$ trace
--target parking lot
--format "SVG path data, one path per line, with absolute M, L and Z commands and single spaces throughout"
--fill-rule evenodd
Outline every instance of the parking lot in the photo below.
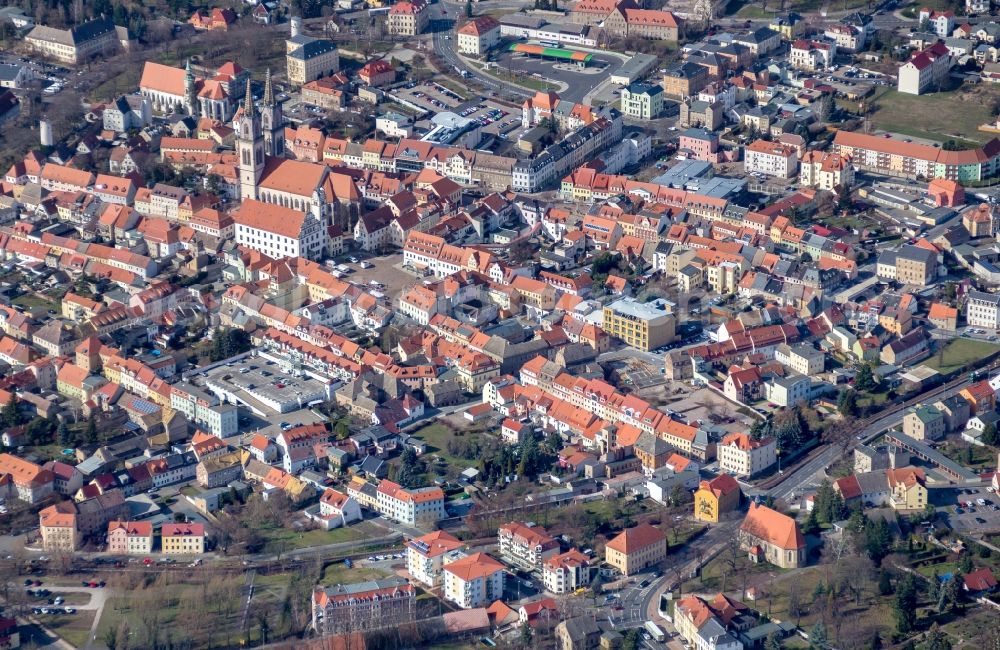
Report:
M 509 132 L 520 126 L 520 114 L 512 114 L 510 107 L 501 105 L 493 101 L 480 98 L 474 98 L 467 100 L 444 86 L 435 82 L 431 81 L 422 83 L 411 82 L 393 91 L 396 96 L 435 113 L 445 111 L 451 111 L 462 117 L 478 122 L 484 133 L 493 134 Z
M 497 58 L 498 70 L 515 70 L 540 79 L 546 79 L 564 84 L 564 88 L 551 88 L 559 93 L 561 99 L 577 103 L 582 101 L 591 90 L 603 82 L 622 65 L 626 58 L 609 52 L 594 53 L 591 61 L 585 69 L 574 65 L 568 65 L 564 62 L 558 62 L 520 54 L 505 52 Z
M 326 385 L 299 373 L 291 372 L 272 361 L 258 357 L 250 357 L 243 360 L 229 363 L 211 370 L 205 374 L 205 384 L 217 392 L 221 392 L 227 396 L 228 401 L 248 407 L 259 416 L 267 417 L 277 414 L 284 414 L 301 409 L 314 400 L 326 398 Z M 279 423 L 279 428 L 291 427 L 291 422 Z
M 968 532 L 987 533 L 1000 532 L 1000 498 L 987 487 L 979 488 L 966 488 L 947 490 L 948 494 L 944 496 L 949 525 L 959 532 Z M 941 499 L 933 493 L 939 491 L 933 490 L 931 499 L 936 505 Z

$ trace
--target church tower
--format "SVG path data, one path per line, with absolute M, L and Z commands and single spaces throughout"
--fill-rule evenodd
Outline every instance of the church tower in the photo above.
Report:
M 265 152 L 268 156 L 284 157 L 285 150 L 284 143 L 284 122 L 281 102 L 275 102 L 272 84 L 272 77 L 269 67 L 266 72 L 264 96 L 260 112 L 264 140 Z
M 189 115 L 196 117 L 200 114 L 200 107 L 198 102 L 195 76 L 192 69 L 190 59 L 188 59 L 185 68 L 184 86 L 185 100 L 185 107 Z
M 264 141 L 260 117 L 255 108 L 251 88 L 251 82 L 248 77 L 242 112 L 238 114 L 234 122 L 234 128 L 236 132 L 236 145 L 238 158 L 241 200 L 257 199 L 257 187 L 263 172 L 265 164 Z

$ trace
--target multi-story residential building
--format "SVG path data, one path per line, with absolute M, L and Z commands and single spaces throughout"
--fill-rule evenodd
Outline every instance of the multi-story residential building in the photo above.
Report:
M 804 155 L 800 163 L 799 176 L 799 184 L 829 191 L 836 191 L 840 188 L 851 188 L 854 181 L 854 170 L 849 158 L 841 155 L 811 150 Z
M 290 83 L 301 86 L 322 78 L 330 76 L 340 71 L 339 56 L 337 45 L 329 41 L 298 34 L 286 41 L 286 73 Z
M 491 16 L 485 15 L 474 18 L 458 29 L 456 31 L 457 48 L 459 53 L 476 56 L 482 56 L 500 43 L 500 23 Z
M 627 3 L 621 3 L 612 10 L 603 21 L 603 27 L 609 34 L 623 38 L 629 38 L 634 37 L 673 41 L 677 41 L 679 32 L 679 18 L 669 11 L 633 8 L 629 8 Z
M 800 568 L 807 564 L 807 549 L 806 542 L 794 519 L 763 505 L 751 503 L 749 511 L 740 528 L 739 535 L 741 547 L 748 552 L 755 561 L 766 561 L 782 568 Z
M 663 90 L 661 86 L 639 83 L 632 83 L 621 91 L 621 112 L 627 116 L 639 119 L 650 120 L 659 116 L 663 109 Z
M 901 65 L 898 70 L 898 91 L 902 93 L 918 95 L 931 90 L 937 90 L 946 82 L 952 63 L 952 59 L 949 49 L 942 43 L 936 43 L 920 51 L 914 53 L 907 62 Z
M 970 290 L 966 295 L 965 315 L 968 326 L 993 329 L 1000 329 L 1000 294 L 993 294 L 975 290 Z
M 918 12 L 918 19 L 920 23 L 926 23 L 931 31 L 940 38 L 950 38 L 954 30 L 954 13 L 950 11 L 939 11 L 924 7 Z
M 705 66 L 692 62 L 675 62 L 665 69 L 662 84 L 665 95 L 672 98 L 684 100 L 696 94 L 708 84 L 710 77 L 709 71 Z
M 503 564 L 485 553 L 474 553 L 443 566 L 444 582 L 444 598 L 449 601 L 465 609 L 484 607 L 503 596 L 504 572 L 505 568 Z
M 736 633 L 730 634 L 726 628 L 734 620 L 744 605 L 733 601 L 720 592 L 710 602 L 696 596 L 688 596 L 678 601 L 674 608 L 674 625 L 679 635 L 688 646 L 701 650 L 743 650 L 743 643 L 736 637 Z
M 322 256 L 325 241 L 322 225 L 311 213 L 251 199 L 244 199 L 234 216 L 236 243 L 258 251 L 275 259 L 290 257 L 302 257 L 315 260 Z
M 221 438 L 232 436 L 238 432 L 238 408 L 232 404 L 224 404 L 214 395 L 188 382 L 179 382 L 170 386 L 170 406 L 184 414 L 189 421 L 211 434 Z
M 653 526 L 644 523 L 625 530 L 607 543 L 605 548 L 606 562 L 625 576 L 632 575 L 648 567 L 654 566 L 665 560 L 667 552 L 667 539 L 663 532 Z
M 870 504 L 877 507 L 888 506 L 901 511 L 919 511 L 925 509 L 928 503 L 928 494 L 923 470 L 911 466 L 901 468 L 889 468 L 873 471 L 859 472 L 837 480 L 833 485 L 834 490 L 840 495 L 846 505 L 852 507 L 856 504 Z
M 690 128 L 681 133 L 678 144 L 678 153 L 686 154 L 689 159 L 699 160 L 714 163 L 719 161 L 719 135 L 700 128 Z
M 947 431 L 946 419 L 943 413 L 932 405 L 918 405 L 909 409 L 903 419 L 903 433 L 908 436 L 917 440 L 928 440 L 932 441 L 939 440 Z
M 631 347 L 646 351 L 650 351 L 672 342 L 675 336 L 676 318 L 672 312 L 672 305 L 662 298 L 645 303 L 641 303 L 632 298 L 622 298 L 604 307 L 602 329 L 610 336 L 621 340 Z
M 151 104 L 148 99 L 140 95 L 123 95 L 106 107 L 102 115 L 104 129 L 121 133 L 133 129 L 140 129 L 151 123 L 152 118 L 151 111 Z
M 769 438 L 754 440 L 748 434 L 741 432 L 734 432 L 724 436 L 721 442 L 717 447 L 716 452 L 721 470 L 736 476 L 751 476 L 766 470 L 777 462 L 777 447 L 775 439 Z
M 199 523 L 171 523 L 161 525 L 161 550 L 163 554 L 188 555 L 201 554 L 205 553 L 205 532 L 204 525 Z
M 444 494 L 440 487 L 428 487 L 413 489 L 407 489 L 394 482 L 385 479 L 379 482 L 377 490 L 377 507 L 382 514 L 400 523 L 420 527 L 431 527 L 439 520 L 445 517 L 444 500 Z
M 366 582 L 330 587 L 314 587 L 312 602 L 312 625 L 319 637 L 351 633 L 361 633 L 384 628 L 397 628 L 413 621 L 416 615 L 416 590 L 404 578 L 393 577 Z
M 531 571 L 540 571 L 545 560 L 559 553 L 560 547 L 558 541 L 547 533 L 544 528 L 537 526 L 532 526 L 519 522 L 510 522 L 499 527 L 498 536 L 499 553 L 504 560 L 523 569 Z
M 18 500 L 31 504 L 39 503 L 54 492 L 54 477 L 51 471 L 41 466 L 8 453 L 2 453 L 0 457 L 0 478 L 8 477 L 7 480 L 13 483 L 14 493 Z
M 827 42 L 799 39 L 792 43 L 789 55 L 789 62 L 792 67 L 800 70 L 813 71 L 825 69 L 830 67 L 836 54 L 836 44 Z
M 911 245 L 905 245 L 895 251 L 884 251 L 879 255 L 876 265 L 876 273 L 879 277 L 894 280 L 900 283 L 918 286 L 926 286 L 932 283 L 937 276 L 938 262 L 937 251 Z
M 429 22 L 429 4 L 423 0 L 404 1 L 393 4 L 387 16 L 386 25 L 387 30 L 391 35 L 414 36 L 421 34 L 425 31 Z
M 31 30 L 25 38 L 27 45 L 36 53 L 49 58 L 73 65 L 84 62 L 94 56 L 108 53 L 118 46 L 118 38 L 115 24 L 109 18 L 98 18 L 68 29 L 61 29 L 40 25 Z
M 926 179 L 947 179 L 961 183 L 984 180 L 1000 171 L 1000 140 L 995 139 L 975 149 L 952 151 L 929 145 L 910 143 L 875 135 L 839 130 L 834 138 L 833 152 L 850 156 L 852 164 L 860 170 L 893 176 L 911 178 L 922 177 Z
M 138 554 L 147 555 L 152 552 L 153 544 L 153 527 L 151 522 L 112 521 L 108 524 L 107 537 L 107 551 L 112 554 Z
M 381 59 L 376 61 L 372 61 L 364 65 L 358 72 L 359 79 L 368 86 L 377 87 L 393 83 L 396 77 L 396 71 L 390 62 Z M 409 133 L 404 136 L 396 136 L 399 137 L 409 137 Z
M 64 501 L 48 507 L 39 512 L 39 526 L 43 549 L 49 552 L 57 551 L 72 552 L 78 548 L 80 541 L 80 537 L 77 527 L 77 515 L 76 508 L 72 501 Z
M 773 377 L 764 384 L 764 397 L 768 402 L 785 407 L 793 406 L 801 402 L 809 402 L 812 383 L 808 377 L 797 375 L 790 375 L 782 377 Z
M 79 533 L 84 536 L 96 537 L 105 534 L 109 521 L 125 519 L 129 513 L 129 507 L 125 500 L 123 490 L 114 488 L 76 503 L 76 522 Z
M 796 150 L 791 146 L 777 142 L 758 140 L 745 147 L 745 170 L 779 178 L 790 178 L 798 172 L 798 160 Z
M 885 470 L 890 494 L 890 504 L 895 510 L 910 511 L 923 511 L 928 505 L 928 493 L 925 482 L 925 475 L 922 469 L 911 467 Z
M 550 557 L 544 561 L 542 569 L 543 583 L 547 591 L 557 594 L 563 594 L 570 593 L 579 588 L 590 586 L 597 567 L 591 567 L 591 558 L 583 553 L 575 549 L 570 549 L 569 551 Z
M 442 581 L 442 572 L 445 565 L 451 562 L 466 557 L 462 550 L 465 544 L 445 531 L 436 531 L 411 540 L 407 544 L 407 571 L 413 580 L 432 588 L 439 586 Z
M 362 517 L 360 506 L 352 497 L 338 490 L 327 488 L 320 498 L 319 516 L 326 522 L 327 529 L 345 526 L 356 521 L 361 521 Z
M 701 127 L 713 131 L 719 128 L 723 121 L 725 110 L 724 106 L 719 102 L 712 102 L 689 99 L 680 103 L 678 126 L 689 127 Z
M 817 375 L 824 371 L 826 357 L 825 353 L 806 343 L 792 345 L 784 344 L 778 346 L 775 350 L 775 360 L 800 375 L 809 376 Z
M 736 480 L 728 474 L 723 473 L 710 481 L 702 480 L 694 496 L 694 518 L 704 521 L 715 523 L 719 522 L 722 516 L 737 509 L 740 503 L 741 491 Z

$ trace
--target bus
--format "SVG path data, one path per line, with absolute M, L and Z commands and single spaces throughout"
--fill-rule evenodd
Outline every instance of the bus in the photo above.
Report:
M 666 635 L 664 631 L 651 620 L 645 623 L 644 627 L 646 631 L 652 638 L 658 642 L 664 642 L 666 639 Z
M 561 48 L 561 43 L 554 41 L 541 41 L 540 39 L 539 44 L 544 47 L 555 48 Z

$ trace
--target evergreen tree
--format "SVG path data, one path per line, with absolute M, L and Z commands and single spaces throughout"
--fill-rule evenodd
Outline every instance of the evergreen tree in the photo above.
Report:
M 810 630 L 809 635 L 810 648 L 822 649 L 826 648 L 827 642 L 826 630 L 822 621 L 817 621 Z
M 774 632 L 772 632 L 766 638 L 764 646 L 764 650 L 781 650 L 781 643 Z
M 951 650 L 952 645 L 948 638 L 938 627 L 936 621 L 928 632 L 925 646 L 926 650 Z
M 471 18 L 473 13 L 473 9 L 471 0 L 467 0 L 465 7 L 465 14 L 466 18 Z
M 820 526 L 817 514 L 817 509 L 814 507 L 809 513 L 802 527 L 802 532 L 805 534 L 814 534 L 819 530 Z
M 992 446 L 997 446 L 1000 441 L 1000 437 L 998 437 L 998 433 L 996 425 L 991 422 L 985 426 L 980 439 L 984 444 Z
M 852 389 L 846 389 L 840 393 L 838 400 L 838 411 L 841 415 L 848 416 L 855 416 L 858 414 L 857 397 L 856 392 Z
M 869 392 L 877 388 L 878 382 L 873 370 L 871 363 L 865 363 L 858 369 L 855 379 L 854 387 L 859 391 Z
M 939 593 L 941 586 L 940 576 L 937 569 L 935 568 L 929 581 L 928 594 L 929 599 L 933 601 L 937 601 L 939 597 Z
M 896 618 L 897 630 L 900 634 L 907 634 L 913 630 L 916 622 L 917 592 L 915 581 L 912 574 L 906 574 L 897 586 L 896 595 L 893 604 L 893 612 Z
M 71 442 L 70 433 L 65 421 L 61 421 L 58 426 L 57 429 L 59 443 L 64 446 L 69 445 Z
M 879 595 L 886 596 L 892 594 L 893 589 L 889 572 L 884 569 L 880 571 L 878 585 Z
M 959 561 L 958 566 L 959 571 L 963 574 L 967 574 L 972 572 L 974 568 L 971 556 L 968 552 L 964 552 L 961 557 Z
M 11 390 L 11 394 L 0 415 L 4 425 L 8 427 L 13 427 L 20 424 L 20 416 L 17 405 L 17 400 L 15 391 Z
M 85 433 L 86 441 L 91 444 L 96 443 L 98 438 L 97 436 L 97 432 L 95 416 L 92 414 L 88 419 L 87 427 Z

